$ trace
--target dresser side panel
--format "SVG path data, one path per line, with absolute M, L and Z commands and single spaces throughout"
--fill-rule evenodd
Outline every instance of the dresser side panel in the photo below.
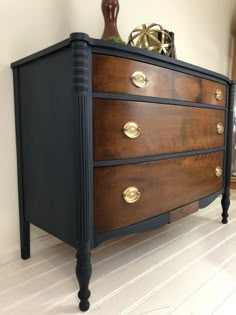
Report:
M 75 193 L 74 138 L 73 98 L 72 87 L 72 66 L 71 49 L 67 47 L 19 67 L 20 97 L 20 115 L 22 130 L 22 155 L 23 177 L 24 196 L 25 206 L 25 216 L 27 220 L 55 236 L 70 244 L 74 245 L 76 236 L 75 219 L 76 210 Z

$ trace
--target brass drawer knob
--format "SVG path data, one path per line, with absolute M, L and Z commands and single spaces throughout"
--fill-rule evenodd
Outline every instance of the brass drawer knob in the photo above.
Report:
M 215 170 L 215 173 L 217 177 L 221 177 L 223 172 L 222 168 L 219 166 L 217 166 Z
M 132 138 L 136 138 L 140 135 L 141 131 L 141 129 L 136 122 L 130 121 L 125 124 L 123 128 L 123 132 L 127 137 Z
M 123 199 L 128 203 L 133 203 L 137 202 L 141 195 L 141 194 L 138 189 L 137 187 L 131 186 L 124 190 L 124 191 L 122 195 Z
M 221 90 L 220 89 L 216 89 L 215 94 L 216 100 L 220 101 L 221 100 L 223 99 L 223 94 Z
M 131 80 L 134 85 L 139 88 L 142 88 L 146 86 L 148 82 L 146 75 L 143 72 L 137 71 L 133 73 L 131 77 Z
M 218 123 L 217 126 L 217 133 L 219 134 L 223 134 L 224 132 L 224 127 L 222 123 Z

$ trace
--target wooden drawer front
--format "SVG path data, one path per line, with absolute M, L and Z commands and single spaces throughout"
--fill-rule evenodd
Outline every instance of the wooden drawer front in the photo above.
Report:
M 95 160 L 118 159 L 177 152 L 203 149 L 224 146 L 224 134 L 217 133 L 217 126 L 220 122 L 224 127 L 225 116 L 225 112 L 221 110 L 215 110 L 203 108 L 137 102 L 96 99 L 94 102 L 94 156 Z M 123 133 L 123 126 L 129 121 L 136 122 L 140 128 L 141 134 L 136 138 L 130 138 Z
M 222 188 L 222 176 L 217 178 L 215 171 L 217 166 L 223 167 L 223 152 L 216 152 L 188 157 L 157 161 L 153 162 L 129 165 L 98 168 L 94 168 L 94 203 L 95 227 L 97 233 L 109 231 L 142 221 L 162 213 L 179 207 L 192 202 L 217 191 Z M 142 196 L 134 203 L 128 203 L 121 197 L 126 188 L 132 186 L 137 187 Z
M 195 202 L 185 205 L 169 212 L 169 222 L 171 223 L 178 220 L 195 212 L 199 210 L 199 203 L 200 202 L 196 201 Z
M 226 95 L 226 89 L 225 85 L 198 77 L 181 73 L 179 72 L 140 62 L 117 57 L 101 55 L 93 55 L 93 91 L 99 92 L 122 93 L 173 99 L 216 105 L 225 105 Z M 146 86 L 142 88 L 137 87 L 132 83 L 131 78 L 132 74 L 138 71 L 146 75 L 148 81 Z M 223 94 L 223 98 L 217 101 L 215 92 L 220 89 Z

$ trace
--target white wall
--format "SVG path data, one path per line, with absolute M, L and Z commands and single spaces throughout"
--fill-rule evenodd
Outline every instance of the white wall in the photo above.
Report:
M 17 194 L 16 158 L 15 139 L 12 75 L 10 67 L 11 62 L 37 51 L 66 38 L 72 32 L 79 31 L 87 33 L 92 37 L 100 38 L 103 30 L 103 19 L 100 8 L 102 0 L 0 0 L 0 41 L 1 45 L 0 60 L 0 265 L 15 259 L 19 257 L 18 199 Z M 231 67 L 231 49 L 232 39 L 230 35 L 230 29 L 235 0 L 177 0 L 173 1 L 153 0 L 120 0 L 120 11 L 118 21 L 119 32 L 123 39 L 127 39 L 128 35 L 133 28 L 144 22 L 158 22 L 175 33 L 177 54 L 178 59 L 182 60 L 228 75 Z M 38 229 L 33 229 L 33 238 L 37 238 L 42 234 Z

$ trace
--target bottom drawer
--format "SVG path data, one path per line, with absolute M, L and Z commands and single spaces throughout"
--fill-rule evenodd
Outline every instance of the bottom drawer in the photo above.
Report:
M 106 232 L 133 224 L 142 221 L 200 199 L 221 189 L 223 184 L 223 176 L 215 171 L 217 167 L 223 168 L 223 163 L 224 151 L 210 153 L 178 158 L 163 160 L 152 162 L 116 166 L 102 167 L 94 169 L 94 221 L 96 233 Z

